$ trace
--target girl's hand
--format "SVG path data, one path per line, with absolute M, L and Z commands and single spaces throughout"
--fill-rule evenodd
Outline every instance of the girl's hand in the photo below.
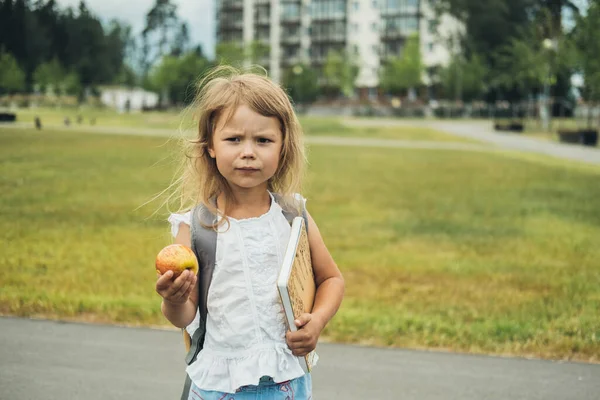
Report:
M 316 348 L 317 341 L 324 326 L 318 318 L 314 314 L 305 313 L 295 320 L 295 325 L 299 329 L 295 332 L 288 331 L 286 335 L 286 341 L 293 354 L 296 356 L 304 356 Z
M 159 274 L 156 284 L 156 292 L 161 296 L 162 296 L 165 302 L 175 305 L 180 305 L 186 303 L 195 285 L 197 278 L 191 271 L 185 270 L 175 279 L 173 279 L 173 271 L 168 271 L 161 275 Z

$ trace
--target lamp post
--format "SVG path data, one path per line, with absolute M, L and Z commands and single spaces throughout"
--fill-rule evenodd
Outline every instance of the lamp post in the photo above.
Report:
M 545 55 L 547 56 L 546 67 L 547 67 L 546 76 L 544 80 L 543 101 L 543 106 L 540 111 L 540 115 L 542 122 L 543 130 L 548 132 L 550 125 L 550 119 L 551 115 L 550 104 L 550 86 L 552 78 L 551 52 L 555 51 L 557 47 L 556 39 L 551 39 L 547 38 L 542 41 L 542 46 L 547 54 Z
M 297 91 L 298 103 L 301 107 L 303 101 L 302 92 L 302 84 L 299 84 L 300 76 L 303 72 L 303 67 L 300 65 L 295 65 L 292 70 L 292 71 L 296 78 L 295 77 Z

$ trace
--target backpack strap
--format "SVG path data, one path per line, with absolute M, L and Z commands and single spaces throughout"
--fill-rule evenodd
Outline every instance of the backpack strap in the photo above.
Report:
M 306 209 L 304 205 L 304 201 L 294 197 L 296 209 L 290 210 L 282 207 L 282 212 L 288 222 L 291 225 L 295 217 L 300 216 L 297 211 L 300 210 L 300 213 L 304 220 L 307 233 L 308 233 L 308 217 Z M 283 204 L 283 197 L 279 194 L 273 193 L 273 196 L 277 204 Z
M 188 365 L 192 363 L 196 358 L 202 347 L 204 341 L 207 313 L 207 300 L 208 292 L 212 279 L 215 264 L 217 233 L 215 230 L 206 228 L 202 225 L 212 225 L 216 220 L 216 216 L 209 211 L 204 205 L 197 205 L 192 212 L 191 229 L 191 241 L 192 249 L 199 261 L 198 282 L 199 297 L 198 298 L 198 305 L 200 316 L 200 325 L 191 339 L 190 348 L 185 360 Z

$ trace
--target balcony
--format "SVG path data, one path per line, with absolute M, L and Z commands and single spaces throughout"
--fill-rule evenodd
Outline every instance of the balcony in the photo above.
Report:
M 221 3 L 221 5 L 220 9 L 223 10 L 243 10 L 243 1 L 235 0 L 234 1 L 226 0 Z
M 286 44 L 299 44 L 301 39 L 299 35 L 290 35 L 292 36 L 283 35 L 281 39 L 281 43 Z
M 300 16 L 290 16 L 282 15 L 281 18 L 281 23 L 284 24 L 300 24 L 301 20 Z
M 227 19 L 219 21 L 219 30 L 224 30 L 228 31 L 235 30 L 242 30 L 243 28 L 243 21 L 239 21 L 239 20 L 235 21 L 230 19 Z
M 345 42 L 346 40 L 346 35 L 342 34 L 324 34 L 322 35 L 311 35 L 311 42 L 314 43 L 338 43 Z
M 266 26 L 270 26 L 271 23 L 270 16 L 266 15 L 268 16 L 261 15 L 263 16 L 260 16 L 255 19 L 257 25 Z
M 298 56 L 294 56 L 290 57 L 283 57 L 281 61 L 282 65 L 286 66 L 290 66 L 294 65 L 301 64 L 302 59 Z
M 414 17 L 421 16 L 417 7 L 402 7 L 400 8 L 381 8 L 380 13 L 381 17 L 392 16 L 410 16 Z
M 312 15 L 311 17 L 311 21 L 313 22 L 317 22 L 338 21 L 343 21 L 347 18 L 345 13 L 337 13 L 335 14 L 328 14 Z
M 381 40 L 398 40 L 403 39 L 409 36 L 410 34 L 411 33 L 402 30 L 396 29 L 387 29 L 389 30 L 384 30 L 381 34 Z

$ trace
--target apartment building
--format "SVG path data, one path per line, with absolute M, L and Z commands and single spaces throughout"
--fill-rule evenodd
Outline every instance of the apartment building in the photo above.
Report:
M 423 79 L 426 84 L 431 83 L 437 68 L 448 64 L 455 49 L 450 45 L 451 39 L 464 31 L 462 24 L 449 15 L 436 16 L 432 4 L 436 0 L 217 0 L 217 42 L 231 41 L 247 45 L 255 41 L 268 45 L 270 50 L 269 58 L 261 61 L 275 81 L 279 81 L 284 70 L 300 63 L 310 64 L 318 70 L 323 66 L 329 51 L 346 51 L 353 56 L 360 69 L 355 82 L 355 87 L 374 93 L 379 83 L 379 70 L 387 58 L 400 56 L 407 38 L 419 34 L 422 59 L 426 70 Z

